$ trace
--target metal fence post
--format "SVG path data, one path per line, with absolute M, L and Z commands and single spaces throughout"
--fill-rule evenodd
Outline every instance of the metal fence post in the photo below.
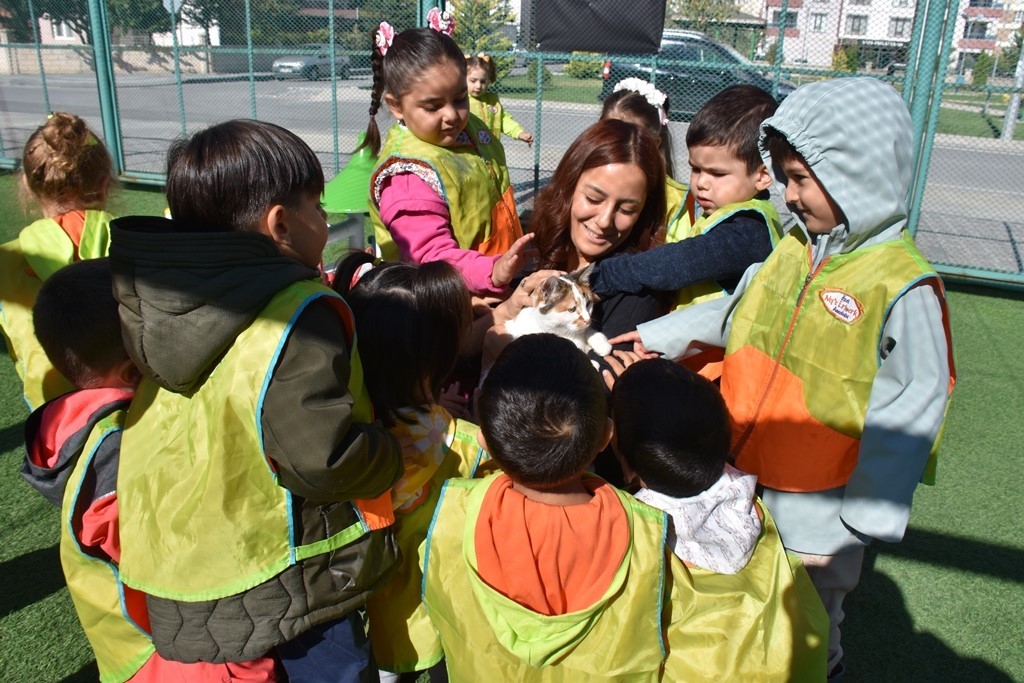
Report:
M 171 24 L 173 48 L 174 70 L 177 92 L 181 132 L 183 139 L 187 134 L 185 116 L 185 112 L 181 74 L 179 44 L 177 34 L 177 19 L 176 14 L 181 5 L 173 0 L 167 2 L 169 12 L 171 19 Z
M 542 116 L 543 94 L 543 73 L 544 67 L 542 58 L 538 56 L 535 61 L 536 67 L 536 89 L 535 118 L 534 131 L 535 129 L 535 139 L 533 147 L 534 155 L 533 180 L 533 187 L 534 193 L 539 192 L 539 177 Z
M 48 113 L 52 110 L 49 99 L 45 70 L 42 57 L 40 40 L 38 30 L 38 20 L 34 11 L 32 0 L 28 0 L 28 7 L 32 25 L 33 37 L 35 44 L 35 48 L 39 70 L 46 112 Z
M 331 89 L 331 103 L 333 151 L 333 162 L 335 174 L 340 171 L 339 159 L 338 126 L 337 83 L 337 68 L 335 54 L 336 49 L 335 38 L 334 0 L 328 0 L 328 27 L 331 61 L 330 69 Z
M 102 124 L 106 145 L 112 156 L 115 174 L 122 174 L 125 169 L 125 161 L 120 133 L 121 129 L 116 98 L 115 82 L 112 65 L 105 3 L 95 0 L 89 0 L 90 28 L 92 40 L 94 63 Z
M 777 99 L 778 97 L 778 86 L 781 79 L 782 67 L 784 56 L 785 33 L 788 13 L 788 0 L 782 0 L 779 15 L 778 37 L 775 46 L 775 53 L 774 76 L 772 86 L 772 96 Z
M 251 119 L 257 119 L 256 98 L 254 71 L 254 55 L 252 37 L 251 4 L 251 0 L 245 0 L 244 4 L 247 42 L 248 73 L 249 79 Z
M 952 45 L 958 6 L 951 2 L 942 3 L 932 0 L 931 4 L 938 5 L 938 9 L 933 15 L 929 6 L 930 18 L 934 20 L 934 33 L 938 43 L 934 51 L 928 51 L 928 45 L 932 42 L 930 38 L 926 41 L 922 56 L 927 59 L 930 55 L 934 67 L 931 71 L 931 85 L 927 88 L 928 98 L 915 96 L 915 108 L 926 109 L 927 113 L 921 138 L 915 140 L 915 167 L 914 180 L 909 205 L 908 228 L 912 234 L 916 234 L 924 197 L 925 188 L 944 87 L 946 70 Z M 915 133 L 919 122 L 914 120 Z M 915 90 L 922 92 L 920 83 Z

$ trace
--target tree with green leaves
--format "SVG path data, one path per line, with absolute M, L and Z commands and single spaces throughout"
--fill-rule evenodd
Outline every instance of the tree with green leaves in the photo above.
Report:
M 668 0 L 666 7 L 666 18 L 672 21 L 677 25 L 695 29 L 705 33 L 711 24 L 723 22 L 732 17 L 737 11 L 736 3 L 731 0 Z
M 972 84 L 978 86 L 983 86 L 987 84 L 994 65 L 993 57 L 987 51 L 981 51 L 975 61 L 972 71 Z
M 460 0 L 451 2 L 451 9 L 456 20 L 454 38 L 466 53 L 474 54 L 484 52 L 489 54 L 505 52 L 511 49 L 512 44 L 502 27 L 514 22 L 515 16 L 510 7 L 508 0 Z

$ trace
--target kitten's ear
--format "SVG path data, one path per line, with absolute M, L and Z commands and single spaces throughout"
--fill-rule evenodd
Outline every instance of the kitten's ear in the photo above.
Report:
M 582 269 L 573 273 L 574 278 L 581 284 L 590 287 L 590 279 L 595 265 L 591 263 Z
M 543 281 L 539 288 L 535 292 L 535 296 L 539 296 L 537 303 L 538 308 L 540 313 L 547 313 L 554 304 L 553 297 L 559 285 L 558 277 L 554 276 L 550 276 Z

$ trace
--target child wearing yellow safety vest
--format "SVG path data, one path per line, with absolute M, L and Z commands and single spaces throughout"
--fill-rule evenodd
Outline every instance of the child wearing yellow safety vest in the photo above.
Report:
M 494 363 L 477 399 L 481 442 L 504 472 L 481 479 L 450 479 L 443 490 L 421 556 L 424 574 L 423 601 L 443 647 L 448 675 L 452 681 L 514 680 L 519 681 L 659 681 L 668 669 L 676 680 L 712 680 L 716 664 L 740 660 L 748 639 L 733 638 L 728 616 L 722 621 L 721 596 L 695 589 L 695 580 L 666 547 L 666 515 L 585 471 L 612 436 L 606 394 L 587 357 L 568 340 L 549 334 L 532 334 L 511 342 Z
M 598 263 L 591 280 L 595 292 L 604 298 L 621 292 L 634 293 L 645 289 L 659 291 L 678 291 L 677 306 L 688 306 L 732 290 L 747 267 L 764 260 L 782 235 L 778 215 L 768 196 L 771 178 L 758 153 L 757 138 L 760 123 L 774 112 L 777 105 L 771 95 L 754 86 L 740 85 L 725 89 L 710 100 L 697 112 L 687 131 L 686 140 L 691 170 L 688 194 L 669 218 L 665 245 L 642 253 L 618 256 Z M 703 214 L 694 220 L 693 205 L 699 206 Z
M 912 125 L 906 106 L 893 87 L 871 78 L 845 78 L 800 86 L 762 126 L 761 150 L 798 222 L 763 264 L 749 270 L 732 295 L 639 326 L 638 331 L 620 338 L 641 342 L 637 349 L 679 358 L 709 346 L 725 347 L 721 389 L 735 422 L 733 451 L 739 468 L 755 474 L 787 548 L 800 554 L 830 616 L 829 672 L 838 677 L 843 671 L 839 627 L 844 597 L 857 585 L 865 547 L 873 539 L 898 542 L 906 530 L 915 484 L 934 481 L 934 453 L 955 378 L 949 322 L 942 282 L 908 234 L 906 198 L 913 167 Z
M 456 267 L 472 294 L 487 296 L 504 295 L 513 276 L 527 264 L 533 253 L 528 246 L 532 235 L 523 236 L 501 142 L 480 119 L 469 113 L 465 57 L 451 36 L 455 21 L 434 9 L 430 21 L 432 28 L 411 29 L 395 34 L 393 27 L 383 21 L 375 35 L 376 47 L 371 54 L 374 78 L 369 122 L 363 144 L 380 157 L 370 181 L 370 213 L 381 258 L 421 263 L 443 259 Z M 397 121 L 382 144 L 375 117 L 383 101 Z
M 717 614 L 735 638 L 749 643 L 739 659 L 727 662 L 717 671 L 716 680 L 822 681 L 825 677 L 828 619 L 800 559 L 786 553 L 773 520 L 755 492 L 756 478 L 728 465 L 731 436 L 730 417 L 717 387 L 709 380 L 667 359 L 652 359 L 633 364 L 615 380 L 611 401 L 615 428 L 614 450 L 621 463 L 625 479 L 640 487 L 633 495 L 639 500 L 669 514 L 668 544 L 691 571 L 694 588 L 723 607 Z M 743 633 L 758 634 L 746 640 Z
M 150 636 L 145 596 L 121 584 L 118 567 L 123 542 L 132 543 L 137 539 L 123 539 L 118 532 L 119 505 L 117 483 L 121 438 L 127 410 L 141 375 L 124 350 L 109 263 L 103 258 L 72 264 L 58 271 L 42 285 L 33 310 L 34 328 L 40 344 L 57 369 L 77 387 L 34 411 L 26 423 L 26 458 L 21 471 L 27 481 L 60 508 L 60 559 L 71 598 L 97 661 L 101 681 L 142 683 L 172 680 L 221 681 L 233 676 L 252 681 L 277 681 L 275 661 L 271 656 L 237 664 L 181 663 L 168 660 L 156 653 Z
M 143 374 L 123 433 L 118 495 L 123 502 L 121 579 L 126 585 L 146 593 L 155 647 L 164 657 L 184 662 L 239 662 L 275 654 L 291 681 L 328 675 L 339 681 L 376 675 L 359 609 L 397 560 L 390 490 L 403 471 L 398 442 L 376 423 L 363 380 L 352 314 L 340 296 L 321 283 L 320 262 L 328 230 L 320 200 L 325 182 L 316 154 L 296 134 L 266 122 L 235 120 L 213 126 L 175 144 L 169 153 L 166 195 L 173 219 L 136 216 L 113 222 L 111 257 L 125 345 Z
M 109 248 L 109 215 L 103 210 L 113 180 L 113 163 L 105 147 L 82 119 L 70 113 L 54 112 L 28 139 L 22 156 L 23 185 L 44 216 L 23 229 L 17 239 L 0 246 L 0 325 L 9 353 L 23 382 L 26 403 L 33 408 L 72 389 L 71 383 L 54 369 L 33 335 L 31 309 L 41 284 L 61 267 L 76 261 L 106 256 Z
M 445 479 L 472 475 L 484 454 L 478 443 L 476 425 L 449 412 L 441 392 L 442 382 L 451 374 L 459 354 L 460 342 L 468 333 L 472 317 L 469 294 L 457 270 L 443 261 L 420 265 L 388 261 L 366 271 L 350 289 L 353 278 L 367 268 L 373 257 L 361 252 L 344 257 L 336 271 L 334 288 L 343 296 L 355 315 L 360 354 L 366 375 L 366 385 L 377 416 L 401 443 L 405 465 L 403 476 L 391 490 L 396 519 L 396 538 L 403 558 L 386 583 L 368 598 L 369 633 L 376 662 L 382 671 L 399 674 L 429 669 L 444 656 L 439 642 L 420 599 L 422 576 L 416 554 L 425 537 Z M 455 413 L 465 417 L 464 409 L 452 408 Z
M 467 74 L 467 84 L 471 113 L 484 122 L 495 138 L 500 141 L 500 136 L 503 134 L 531 145 L 534 139 L 533 135 L 523 129 L 503 107 L 497 95 L 488 91 L 488 87 L 496 81 L 496 69 L 494 61 L 490 55 L 481 52 L 475 55 L 466 54 Z

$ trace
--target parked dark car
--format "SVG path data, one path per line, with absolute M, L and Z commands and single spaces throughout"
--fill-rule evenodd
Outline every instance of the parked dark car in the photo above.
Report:
M 331 75 L 331 46 L 327 44 L 307 44 L 296 47 L 296 54 L 280 57 L 274 60 L 272 70 L 275 78 L 305 78 L 311 80 L 317 80 Z M 341 80 L 349 78 L 350 60 L 348 56 L 338 52 L 336 47 L 334 58 L 336 78 Z
M 666 30 L 663 35 L 654 79 L 656 87 L 668 96 L 670 106 L 669 117 L 675 120 L 688 120 L 713 96 L 727 87 L 737 84 L 751 84 L 771 93 L 773 81 L 762 72 L 762 68 L 750 61 L 730 46 L 719 43 L 697 31 Z M 651 62 L 640 62 L 634 57 L 613 58 L 604 63 L 602 90 L 598 98 L 603 101 L 612 93 L 615 85 L 624 78 L 634 77 L 649 81 L 653 80 Z M 778 88 L 778 100 L 782 100 L 796 88 L 793 84 L 781 79 Z

